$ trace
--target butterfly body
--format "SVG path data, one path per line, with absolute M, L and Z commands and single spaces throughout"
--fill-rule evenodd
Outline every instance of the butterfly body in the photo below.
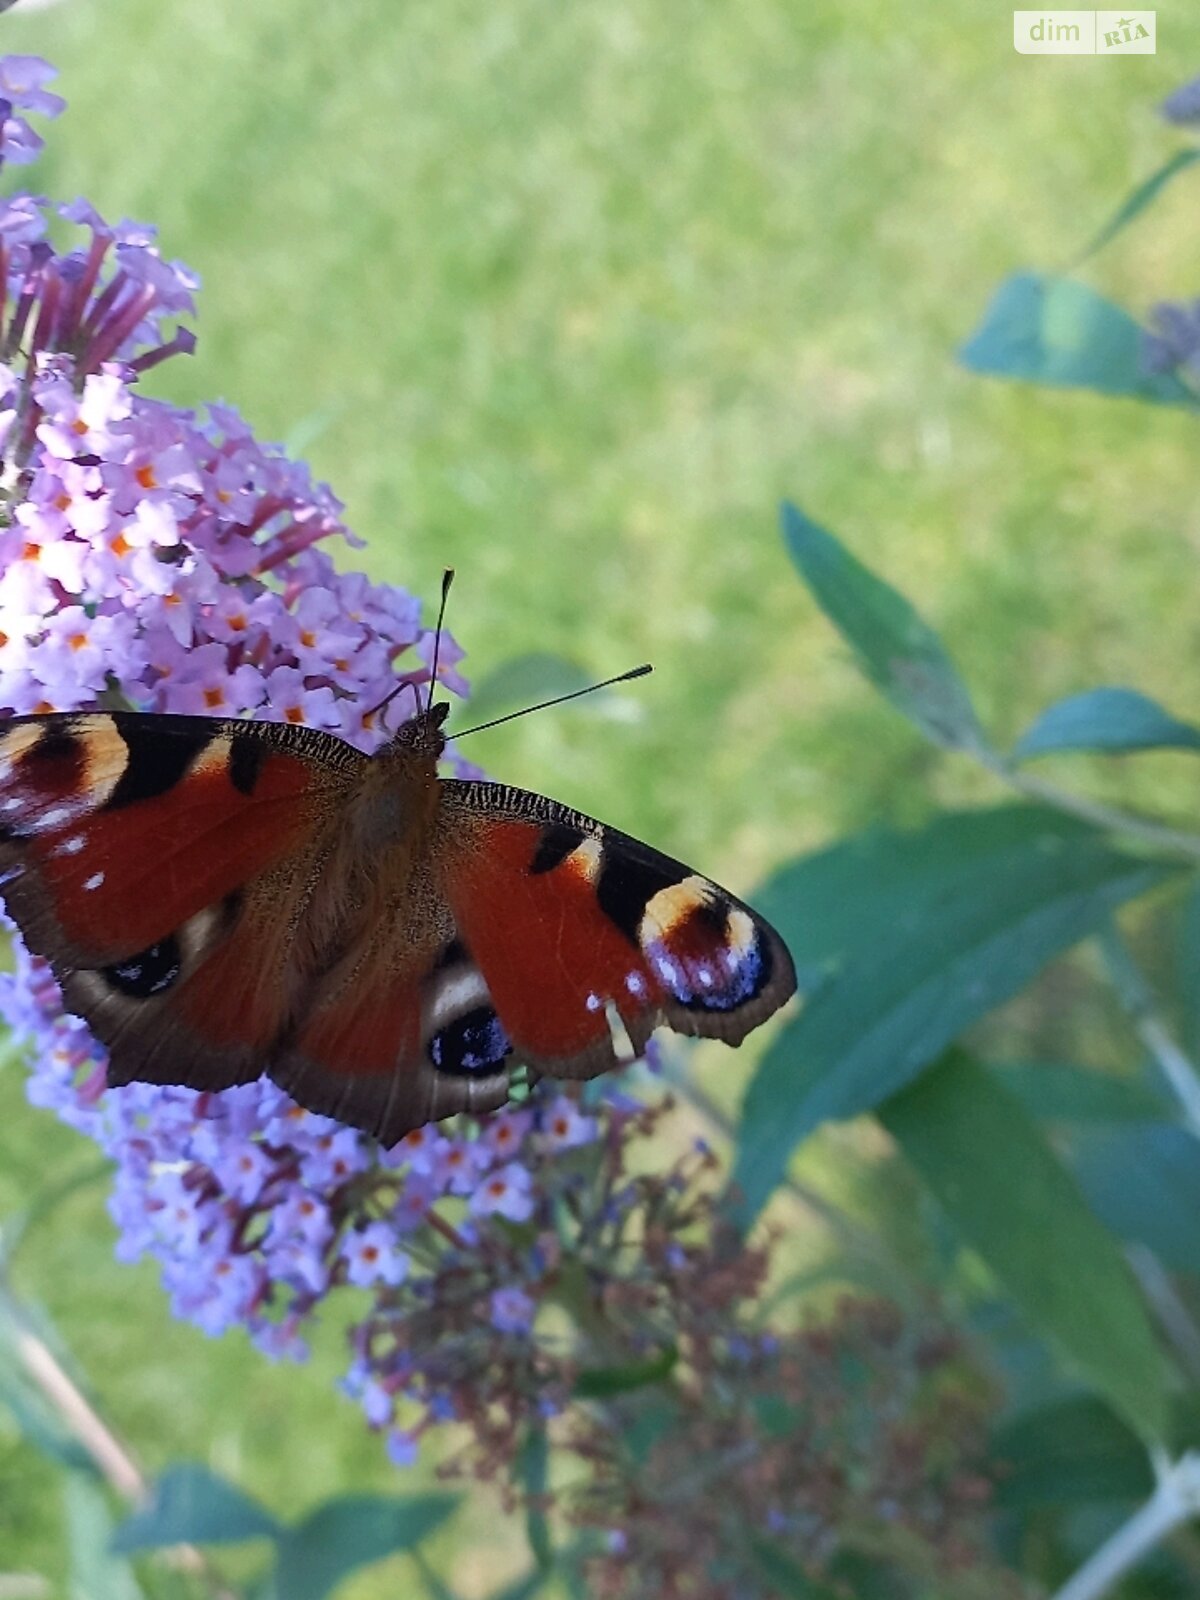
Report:
M 779 936 L 747 906 L 670 858 L 554 801 L 500 784 L 440 779 L 445 704 L 421 713 L 371 757 L 327 733 L 294 725 L 104 711 L 19 717 L 0 724 L 0 890 L 30 949 L 48 959 L 71 1009 L 109 1049 L 109 1084 L 135 1080 L 215 1089 L 269 1075 L 301 1103 L 394 1142 L 413 1128 L 461 1110 L 483 1112 L 505 1103 L 513 1063 L 559 1077 L 586 1078 L 639 1054 L 656 1025 L 737 1043 L 794 992 L 793 966 Z

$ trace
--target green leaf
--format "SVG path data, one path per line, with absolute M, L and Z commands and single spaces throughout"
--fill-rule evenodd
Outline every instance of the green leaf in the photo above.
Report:
M 517 1462 L 517 1472 L 526 1496 L 526 1532 L 531 1551 L 540 1571 L 547 1571 L 553 1566 L 554 1556 L 545 1504 L 548 1483 L 549 1445 L 546 1428 L 534 1425 L 529 1431 Z
M 754 1562 L 761 1576 L 770 1586 L 770 1594 L 782 1600 L 836 1600 L 834 1592 L 826 1586 L 810 1578 L 787 1550 L 776 1541 L 762 1535 L 750 1534 L 749 1543 Z
M 1154 701 L 1135 690 L 1118 687 L 1102 687 L 1064 699 L 1049 707 L 1022 737 L 1012 753 L 1020 761 L 1054 752 L 1085 751 L 1119 754 L 1161 748 L 1200 750 L 1200 729 L 1174 718 Z
M 459 716 L 469 716 L 472 725 L 563 695 L 585 689 L 596 679 L 572 659 L 546 652 L 535 652 L 511 658 L 495 668 L 473 687 L 470 704 Z M 608 691 L 597 691 L 596 699 L 603 699 Z
M 551 1578 L 551 1572 L 537 1570 L 518 1580 L 489 1596 L 487 1600 L 531 1600 L 544 1589 Z
M 1009 1092 L 1015 1095 L 1032 1115 L 1046 1121 L 1076 1124 L 1170 1121 L 1173 1108 L 1166 1096 L 1140 1080 L 1116 1076 L 1109 1072 L 1065 1063 L 1039 1062 L 989 1063 L 989 1068 Z
M 937 847 L 914 835 L 914 846 L 935 863 L 925 892 L 917 881 L 903 910 L 885 879 L 873 942 L 861 944 L 768 1048 L 746 1093 L 732 1186 L 740 1193 L 732 1213 L 744 1225 L 751 1221 L 785 1172 L 794 1147 L 823 1121 L 859 1115 L 913 1079 L 968 1026 L 1023 987 L 1046 963 L 1104 923 L 1114 908 L 1160 884 L 1175 868 L 1149 864 L 1113 849 L 1097 832 L 1036 807 L 962 813 L 950 829 L 943 818 L 929 829 Z
M 1119 1238 L 1148 1246 L 1170 1269 L 1200 1273 L 1200 1142 L 1188 1129 L 1163 1123 L 1120 1128 L 1082 1138 L 1073 1150 L 1073 1164 L 1080 1183 L 1096 1214 Z
M 15 1365 L 6 1365 L 0 1369 L 0 1405 L 9 1411 L 22 1437 L 50 1460 L 79 1474 L 98 1476 L 98 1470 L 94 1462 L 78 1441 L 60 1422 L 37 1389 L 25 1379 L 21 1369 Z M 8 1352 L 3 1359 L 8 1363 Z
M 660 1383 L 670 1376 L 678 1360 L 678 1350 L 673 1344 L 643 1360 L 581 1370 L 576 1377 L 572 1392 L 578 1399 L 601 1399 Z
M 77 1473 L 67 1473 L 63 1481 L 67 1539 L 70 1561 L 69 1600 L 142 1600 L 142 1593 L 131 1567 L 111 1549 L 112 1520 L 104 1492 L 93 1478 Z
M 1195 407 L 1191 392 L 1172 374 L 1147 372 L 1141 360 L 1143 330 L 1131 316 L 1081 282 L 1065 277 L 1019 272 L 999 287 L 981 324 L 960 351 L 960 360 L 970 370 L 1052 386 L 1082 387 L 1106 394 L 1125 395 L 1155 402 Z
M 989 1452 L 997 1470 L 996 1505 L 1009 1510 L 1110 1500 L 1142 1500 L 1154 1490 L 1154 1474 L 1144 1443 L 1107 1405 L 1091 1394 L 1070 1396 L 1011 1420 L 994 1432 Z
M 679 1405 L 674 1399 L 655 1397 L 641 1402 L 623 1424 L 621 1432 L 621 1444 L 628 1457 L 637 1468 L 644 1468 L 652 1451 L 659 1442 L 670 1435 L 680 1424 Z
M 282 1525 L 259 1503 L 200 1463 L 179 1463 L 168 1468 L 155 1483 L 149 1504 L 126 1518 L 116 1530 L 112 1549 L 124 1553 L 185 1543 L 202 1544 L 229 1544 L 262 1537 L 275 1537 L 282 1532 Z
M 941 640 L 900 593 L 869 571 L 832 535 L 787 501 L 782 508 L 783 529 L 790 556 L 824 611 L 853 649 L 860 668 L 872 683 L 934 742 L 946 748 L 980 750 L 986 742 L 966 688 Z
M 1184 1048 L 1193 1060 L 1200 1060 L 1200 877 L 1185 897 L 1179 929 L 1177 961 L 1177 984 L 1181 1005 L 1181 1037 Z
M 1189 146 L 1177 151 L 1149 177 L 1136 187 L 1090 242 L 1076 262 L 1077 267 L 1098 252 L 1149 206 L 1176 175 L 1200 160 L 1200 148 Z
M 1032 834 L 1039 850 L 1053 850 L 1058 838 L 1095 837 L 1095 831 L 1051 808 L 1015 803 L 985 809 L 940 813 L 918 830 L 874 827 L 783 866 L 754 893 L 754 906 L 782 933 L 800 972 L 802 993 L 810 993 L 823 984 L 837 963 L 879 943 L 882 930 L 890 940 L 895 929 L 907 938 L 959 895 L 985 892 L 991 879 L 1029 851 Z
M 429 1494 L 405 1498 L 365 1495 L 340 1497 L 326 1501 L 295 1527 L 284 1531 L 277 1537 L 278 1553 L 274 1585 L 279 1600 L 323 1600 L 353 1571 L 397 1553 L 411 1550 L 440 1526 L 459 1505 L 457 1496 Z
M 992 1075 L 960 1052 L 955 1052 L 880 1108 L 879 1116 L 966 1243 L 980 1255 L 1037 1332 L 1043 1335 L 1073 1372 L 1106 1397 L 1142 1437 L 1161 1439 L 1167 1427 L 1167 1373 L 1135 1281 L 1114 1239 L 1089 1208 L 1070 1173 L 1055 1156 L 1026 1112 Z

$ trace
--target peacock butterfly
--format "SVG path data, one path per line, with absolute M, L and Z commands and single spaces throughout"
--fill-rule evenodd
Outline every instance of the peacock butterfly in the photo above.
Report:
M 0 892 L 31 950 L 49 960 L 69 1010 L 82 1017 L 109 1052 L 108 1083 L 147 1082 L 215 1090 L 268 1075 L 301 1104 L 394 1143 L 416 1127 L 460 1111 L 489 1112 L 508 1099 L 511 1061 L 559 1078 L 586 1079 L 640 1054 L 656 1025 L 737 1045 L 795 992 L 794 967 L 781 937 L 742 901 L 658 851 L 548 798 L 494 782 L 441 779 L 437 771 L 448 704 L 426 706 L 370 757 L 330 733 L 295 724 L 114 711 L 22 715 L 0 723 Z

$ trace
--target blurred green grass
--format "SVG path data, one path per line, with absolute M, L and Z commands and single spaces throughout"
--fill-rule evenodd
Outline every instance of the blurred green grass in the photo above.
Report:
M 1183 582 L 1200 550 L 1192 420 L 1157 410 L 988 384 L 957 369 L 952 354 L 1008 270 L 1063 264 L 1130 188 L 1179 142 L 1152 114 L 1157 99 L 1200 67 L 1200 13 L 1163 12 L 1157 57 L 1039 59 L 1013 53 L 1008 14 L 961 0 L 913 11 L 866 0 L 742 0 L 737 7 L 664 0 L 367 3 L 72 0 L 0 19 L 0 48 L 48 54 L 71 108 L 51 132 L 34 187 L 160 224 L 164 249 L 201 271 L 200 351 L 163 369 L 157 387 L 179 401 L 232 400 L 265 437 L 308 431 L 307 458 L 345 500 L 372 572 L 434 597 L 443 565 L 460 569 L 450 622 L 478 676 L 518 651 L 570 652 L 599 675 L 651 658 L 657 674 L 627 694 L 637 718 L 617 724 L 565 710 L 481 736 L 470 752 L 498 774 L 609 819 L 742 888 L 791 853 L 875 818 L 918 816 L 930 800 L 981 796 L 976 776 L 933 758 L 857 678 L 785 563 L 774 508 L 787 493 L 912 596 L 956 651 L 992 725 L 1013 735 L 1048 698 L 1099 682 L 1135 682 L 1185 715 L 1200 716 L 1200 642 Z M 351 1407 L 330 1392 L 343 1358 L 336 1327 L 326 1328 L 311 1371 L 269 1368 L 236 1337 L 214 1344 L 171 1322 L 151 1271 L 116 1266 L 100 1190 L 87 1191 L 35 1237 L 20 1279 L 59 1319 L 111 1415 L 151 1465 L 198 1452 L 289 1512 L 341 1487 L 396 1483 Z M 1092 280 L 1131 307 L 1194 291 L 1194 185 L 1186 179 L 1090 269 Z M 64 1571 L 51 1478 L 0 1435 L 0 1568 Z M 10 1073 L 0 1123 L 0 1215 L 88 1153 L 45 1115 L 28 1110 Z M 1092 769 L 1099 787 L 1185 818 L 1196 809 L 1194 766 L 1163 756 L 1139 770 Z M 454 1557 L 465 1594 L 496 1556 L 498 1519 L 489 1513 L 477 1553 Z M 349 1586 L 359 1600 L 391 1593 L 399 1568 Z M 720 1054 L 705 1058 L 716 1093 L 738 1080 Z

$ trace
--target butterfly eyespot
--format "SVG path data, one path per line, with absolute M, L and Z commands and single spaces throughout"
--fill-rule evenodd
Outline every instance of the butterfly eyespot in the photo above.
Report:
M 438 1071 L 453 1075 L 484 1076 L 495 1073 L 512 1050 L 512 1045 L 495 1013 L 490 1007 L 479 1006 L 455 1018 L 431 1037 L 428 1044 L 429 1059 Z
M 176 982 L 182 972 L 182 957 L 178 941 L 173 935 L 126 959 L 101 969 L 101 975 L 110 987 L 120 993 L 134 999 L 146 999 L 165 991 Z

